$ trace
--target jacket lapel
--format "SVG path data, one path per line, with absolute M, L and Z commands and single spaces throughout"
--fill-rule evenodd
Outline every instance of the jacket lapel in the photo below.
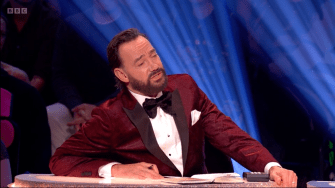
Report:
M 153 131 L 151 123 L 144 109 L 143 108 L 137 101 L 130 93 L 126 91 L 125 94 L 131 95 L 132 96 L 125 96 L 131 101 L 127 101 L 127 102 L 123 108 L 129 118 L 139 131 L 140 135 L 145 146 L 152 155 L 159 159 L 164 163 L 170 167 L 178 171 L 178 170 L 168 157 L 166 156 L 159 146 Z
M 187 124 L 187 121 L 181 99 L 178 89 L 177 89 L 173 91 L 172 96 L 172 108 L 176 113 L 177 114 L 173 116 L 178 130 L 181 141 L 182 147 L 183 166 L 185 171 L 185 169 L 186 161 L 188 153 L 189 139 L 189 132 Z
M 122 101 L 123 101 L 124 106 L 123 108 L 129 118 L 139 131 L 140 135 L 145 146 L 149 152 L 159 159 L 164 163 L 170 167 L 178 171 L 178 170 L 168 157 L 164 153 L 161 149 L 158 144 L 150 121 L 144 109 L 130 93 L 130 92 L 125 89 Z M 183 165 L 185 170 L 185 166 L 188 152 L 189 138 L 189 133 L 187 123 L 187 121 L 181 99 L 178 89 L 177 89 L 172 92 L 172 108 L 175 113 L 173 116 L 181 140 L 182 148 Z

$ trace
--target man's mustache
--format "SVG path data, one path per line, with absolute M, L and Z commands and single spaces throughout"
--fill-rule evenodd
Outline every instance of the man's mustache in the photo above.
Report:
M 164 75 L 165 71 L 164 68 L 159 68 L 150 73 L 148 77 L 149 77 L 149 79 L 156 74 L 162 72 Z

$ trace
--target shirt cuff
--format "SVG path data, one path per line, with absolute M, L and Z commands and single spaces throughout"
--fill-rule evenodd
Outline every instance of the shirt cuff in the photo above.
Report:
M 279 163 L 275 162 L 270 162 L 265 166 L 264 171 L 266 174 L 270 174 L 269 173 L 270 168 L 274 166 L 278 166 L 281 167 L 281 165 Z
M 116 164 L 122 164 L 117 162 L 111 162 L 113 163 L 109 163 L 103 166 L 99 167 L 98 172 L 99 176 L 104 178 L 108 178 L 112 177 L 111 170 L 112 166 Z

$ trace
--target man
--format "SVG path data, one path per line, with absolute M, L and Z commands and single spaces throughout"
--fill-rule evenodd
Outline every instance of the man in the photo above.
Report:
M 191 77 L 187 75 L 176 75 L 166 76 L 160 58 L 144 34 L 139 33 L 137 29 L 128 29 L 115 36 L 108 46 L 107 52 L 109 61 L 114 73 L 123 89 L 117 97 L 107 101 L 92 111 L 92 119 L 83 125 L 81 129 L 57 149 L 49 164 L 51 170 L 55 175 L 106 177 L 110 176 L 117 177 L 140 178 L 162 178 L 162 176 L 188 176 L 207 172 L 204 162 L 203 149 L 205 136 L 211 144 L 252 171 L 265 171 L 270 173 L 270 178 L 280 184 L 282 180 L 283 186 L 296 186 L 297 177 L 293 171 L 283 169 L 263 146 L 234 124 L 231 119 L 218 110 L 215 106 L 199 88 Z M 154 107 L 156 101 L 160 107 Z M 150 101 L 149 98 L 158 98 Z

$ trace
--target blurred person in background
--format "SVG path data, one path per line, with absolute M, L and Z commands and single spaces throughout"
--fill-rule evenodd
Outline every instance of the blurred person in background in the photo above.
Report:
M 54 44 L 55 33 L 58 23 L 58 19 L 54 12 L 43 0 L 5 0 L 1 2 L 2 7 L 1 11 L 4 13 L 8 20 L 6 40 L 3 45 L 3 48 L 1 52 L 1 65 L 8 73 L 12 75 L 11 71 L 16 68 L 15 72 L 20 72 L 20 76 L 19 79 L 23 80 L 38 90 L 42 95 L 46 104 L 50 104 L 56 101 L 51 88 L 50 78 L 51 72 L 51 60 Z M 10 10 L 14 10 L 11 14 Z M 19 9 L 19 13 L 15 12 Z
M 45 104 L 40 94 L 36 89 L 26 82 L 25 77 L 26 76 L 22 70 L 11 67 L 6 72 L 2 64 L 0 71 L 0 87 L 10 92 L 13 97 L 12 98 L 10 109 L 10 120 L 17 125 L 18 130 L 14 132 L 20 132 L 19 136 L 14 138 L 19 145 L 12 145 L 7 148 L 11 169 L 12 178 L 19 174 L 26 173 L 51 173 L 48 167 L 48 163 L 51 156 L 51 148 L 50 131 L 47 119 Z M 1 52 L 4 43 L 7 39 L 7 19 L 3 13 L 1 16 L 1 44 L 0 42 Z M 16 77 L 23 79 L 23 81 L 17 78 Z
M 1 141 L 1 187 L 7 187 L 8 184 L 12 183 L 11 166 L 10 168 L 9 157 L 6 148 L 6 147 L 2 140 Z
M 48 118 L 51 131 L 52 149 L 52 153 L 68 138 L 78 130 L 81 125 L 90 119 L 92 110 L 98 105 L 108 99 L 115 96 L 118 92 L 115 86 L 114 75 L 110 70 L 107 60 L 105 56 L 108 43 L 111 38 L 120 31 L 118 24 L 123 21 L 123 12 L 117 1 L 110 1 L 94 0 L 92 7 L 82 12 L 70 16 L 58 27 L 56 37 L 55 49 L 52 61 L 52 78 L 53 88 L 58 99 L 57 103 L 47 106 Z

